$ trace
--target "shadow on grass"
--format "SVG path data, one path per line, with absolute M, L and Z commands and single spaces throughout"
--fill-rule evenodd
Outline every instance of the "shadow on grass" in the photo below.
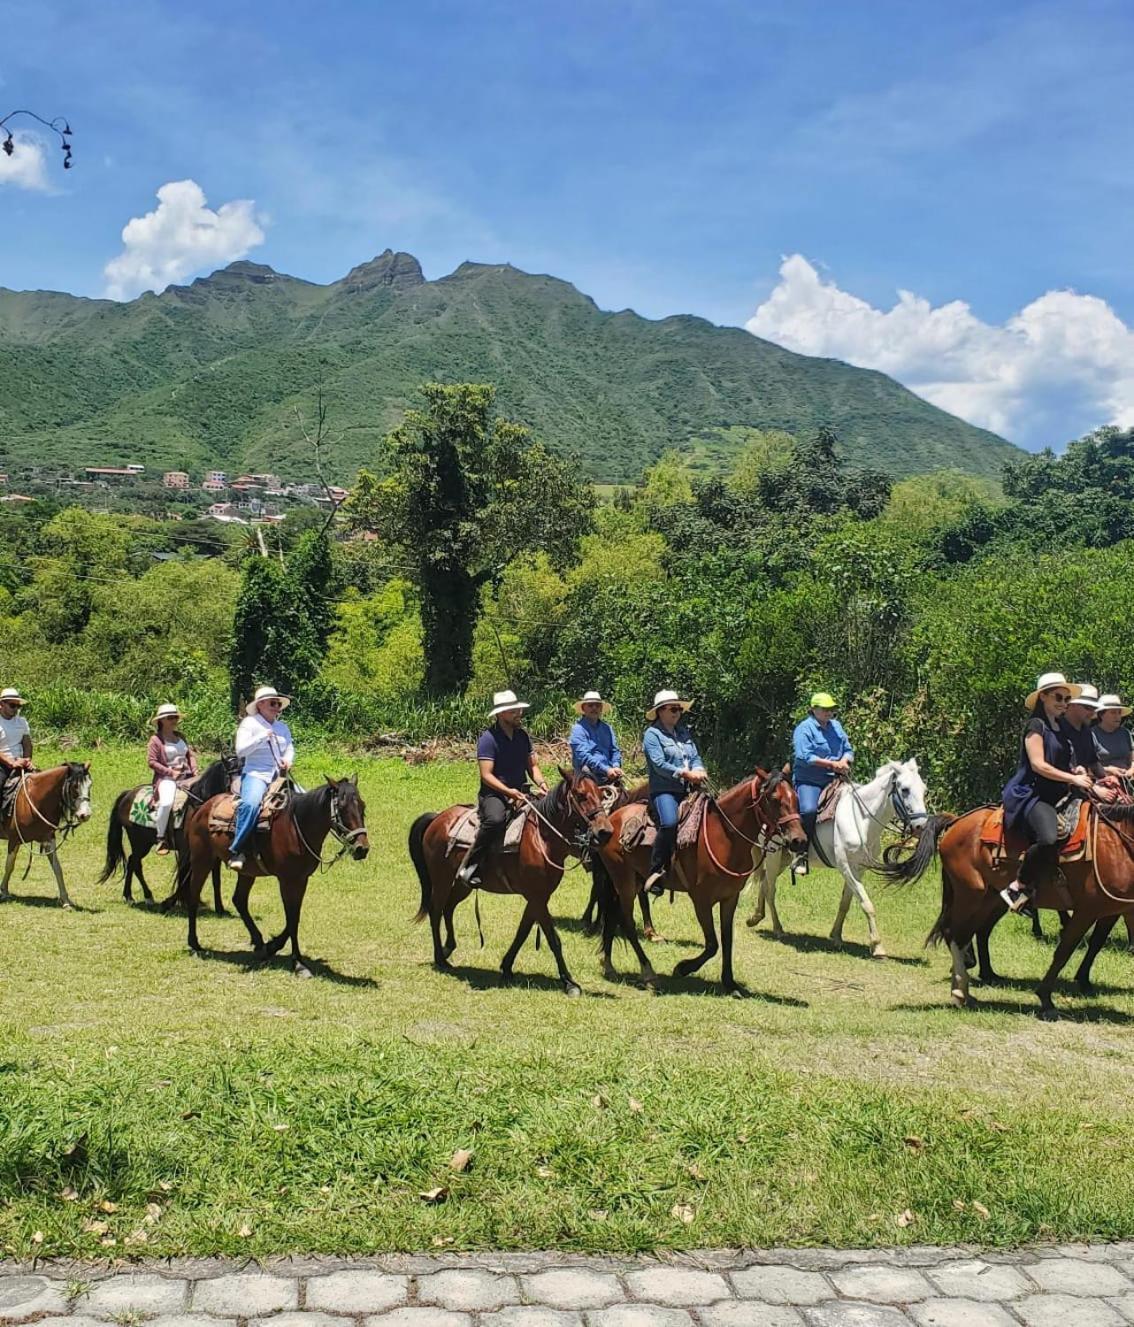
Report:
M 892 1012 L 937 1013 L 951 1018 L 962 1017 L 968 1012 L 978 1013 L 987 1012 L 1035 1017 L 1039 1011 L 1038 1001 L 1033 994 L 1032 999 L 1017 1001 L 988 997 L 986 986 L 979 997 L 970 993 L 969 1005 L 959 1010 L 946 999 L 940 1002 L 910 1002 L 887 1006 Z M 1057 988 L 1054 996 L 1057 1012 L 1061 1020 L 1080 1023 L 1103 1023 L 1119 1026 L 1134 1026 L 1134 1014 L 1104 1006 L 1069 1006 L 1059 998 L 1063 993 Z
M 516 990 L 525 988 L 556 993 L 563 996 L 563 985 L 558 978 L 545 973 L 532 973 L 516 971 L 511 979 L 507 979 L 497 968 L 476 968 L 454 964 L 449 972 L 442 975 L 458 979 L 474 990 Z M 572 974 L 575 981 L 582 988 L 584 996 L 609 1000 L 616 998 L 611 994 L 586 984 L 586 978 L 580 979 L 576 974 Z
M 96 915 L 104 910 L 100 907 L 91 907 L 76 903 L 72 898 L 69 910 L 62 908 L 56 895 L 30 895 L 13 893 L 0 904 L 0 911 L 9 906 L 18 905 L 33 907 L 53 908 L 60 911 L 68 911 L 78 914 Z
M 210 962 L 220 962 L 249 971 L 271 970 L 290 971 L 293 965 L 289 954 L 280 953 L 266 959 L 258 957 L 252 950 L 228 951 L 206 948 L 203 952 L 203 958 Z M 324 961 L 304 953 L 303 962 L 314 977 L 336 985 L 362 989 L 380 989 L 380 983 L 372 978 L 355 976 L 339 972 Z
M 601 935 L 601 926 L 594 930 L 589 929 L 580 918 L 555 918 L 558 931 L 580 935 L 585 939 L 593 939 L 597 944 Z M 639 939 L 645 944 L 656 944 L 660 947 L 667 946 L 677 949 L 689 949 L 696 950 L 701 947 L 701 943 L 692 939 L 674 939 L 667 936 L 660 942 L 647 941 L 639 919 L 638 924 Z M 656 917 L 653 922 L 656 930 L 664 931 Z
M 839 955 L 857 955 L 874 961 L 868 944 L 848 941 L 836 942 L 829 937 L 802 933 L 785 933 L 776 937 L 769 931 L 759 931 L 755 932 L 759 938 L 791 948 L 802 953 L 823 953 Z M 919 956 L 896 955 L 888 952 L 885 957 L 876 961 L 880 963 L 908 966 L 924 966 L 928 960 Z

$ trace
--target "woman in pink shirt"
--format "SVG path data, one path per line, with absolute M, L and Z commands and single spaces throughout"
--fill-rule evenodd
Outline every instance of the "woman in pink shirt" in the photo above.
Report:
M 169 703 L 160 705 L 154 717 L 155 731 L 148 744 L 147 761 L 152 771 L 156 800 L 155 825 L 158 842 L 157 852 L 162 855 L 170 851 L 167 835 L 169 821 L 178 785 L 196 778 L 198 772 L 195 754 L 178 727 L 181 717 L 176 706 Z

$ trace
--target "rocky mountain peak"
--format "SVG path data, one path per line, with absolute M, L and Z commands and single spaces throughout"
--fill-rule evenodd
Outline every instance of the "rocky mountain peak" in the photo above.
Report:
M 419 262 L 412 254 L 387 249 L 368 262 L 355 266 L 342 280 L 341 284 L 345 289 L 353 291 L 364 291 L 385 287 L 400 291 L 424 284 L 424 276 Z

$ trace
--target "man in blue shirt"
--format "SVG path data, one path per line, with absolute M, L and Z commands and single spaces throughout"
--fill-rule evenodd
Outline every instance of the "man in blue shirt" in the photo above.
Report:
M 569 739 L 573 769 L 576 774 L 588 776 L 601 786 L 620 783 L 623 777 L 621 753 L 612 727 L 603 717 L 613 709 L 597 691 L 588 691 L 573 707 L 579 716 L 572 728 Z
M 479 885 L 479 863 L 487 851 L 502 834 L 512 806 L 521 807 L 527 800 L 525 786 L 529 777 L 545 793 L 548 786 L 536 760 L 530 737 L 522 727 L 522 717 L 529 704 L 518 700 L 512 690 L 494 693 L 490 717 L 496 721 L 479 736 L 477 750 L 480 784 L 478 799 L 479 829 L 456 878 L 464 884 Z
M 819 802 L 823 789 L 837 777 L 848 775 L 854 756 L 853 749 L 841 725 L 834 717 L 836 702 L 828 692 L 816 692 L 810 697 L 810 714 L 796 726 L 793 736 L 793 781 L 798 795 L 802 825 L 810 841 L 814 841 Z

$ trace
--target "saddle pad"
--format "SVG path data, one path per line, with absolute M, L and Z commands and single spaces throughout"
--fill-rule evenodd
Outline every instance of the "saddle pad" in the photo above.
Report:
M 634 808 L 623 818 L 620 836 L 621 845 L 624 852 L 630 852 L 640 847 L 650 849 L 657 838 L 657 827 L 650 816 L 648 803 L 634 804 Z M 695 845 L 709 801 L 708 796 L 702 792 L 684 798 L 679 807 L 677 845 L 679 849 Z
M 844 784 L 842 779 L 834 779 L 824 787 L 821 794 L 817 810 L 817 824 L 824 823 L 834 820 Z
M 446 856 L 457 850 L 466 850 L 471 847 L 479 828 L 479 817 L 476 807 L 469 806 L 454 823 L 450 831 L 446 849 Z M 521 838 L 531 810 L 526 806 L 518 813 L 510 817 L 506 824 L 502 843 L 496 846 L 496 850 L 511 853 L 518 852 Z
M 273 817 L 288 804 L 289 796 L 288 781 L 280 776 L 270 784 L 261 803 L 256 828 L 257 833 L 267 829 Z M 209 833 L 234 833 L 238 795 L 222 794 L 213 801 L 209 819 Z
M 1086 859 L 1088 851 L 1087 831 L 1091 804 L 1085 799 L 1075 799 L 1057 809 L 1059 824 L 1059 861 L 1073 862 Z M 996 862 L 1020 859 L 1029 847 L 1027 838 L 1015 831 L 1004 831 L 1003 807 L 996 807 L 985 817 L 980 836 L 981 844 L 990 849 Z
M 144 786 L 138 790 L 131 804 L 128 818 L 133 823 L 143 827 L 155 828 L 156 800 L 152 786 Z M 179 787 L 175 794 L 172 811 L 172 820 L 175 828 L 179 828 L 183 821 L 188 795 L 185 789 Z

